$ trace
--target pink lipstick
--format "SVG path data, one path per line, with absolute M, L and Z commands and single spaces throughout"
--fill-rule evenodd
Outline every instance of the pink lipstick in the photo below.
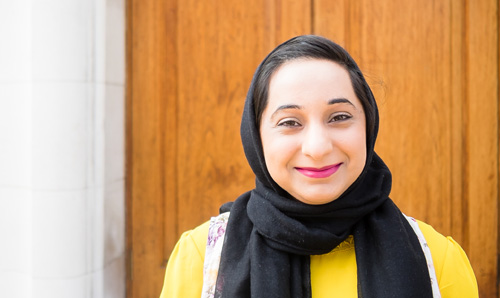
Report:
M 313 178 L 326 178 L 334 174 L 339 168 L 342 164 L 343 163 L 338 163 L 340 164 L 331 165 L 320 168 L 300 167 L 296 167 L 297 170 L 302 174 L 308 177 Z

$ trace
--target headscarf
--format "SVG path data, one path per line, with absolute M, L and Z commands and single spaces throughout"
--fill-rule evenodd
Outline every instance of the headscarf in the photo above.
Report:
M 375 100 L 359 69 L 349 55 L 350 64 L 363 81 L 374 114 L 371 132 L 367 128 L 367 160 L 361 175 L 340 197 L 329 203 L 321 205 L 310 205 L 294 199 L 273 180 L 267 169 L 254 108 L 254 94 L 257 75 L 267 58 L 258 67 L 247 95 L 241 125 L 241 137 L 247 159 L 256 176 L 256 188 L 241 195 L 235 202 L 221 206 L 221 212 L 230 211 L 216 286 L 215 297 L 229 298 L 242 297 L 280 297 L 311 298 L 310 256 L 325 254 L 333 250 L 350 235 L 354 236 L 358 283 L 358 296 L 365 298 L 413 297 L 418 298 L 432 297 L 430 279 L 424 254 L 414 232 L 404 216 L 389 197 L 392 182 L 391 173 L 380 157 L 373 151 L 378 128 L 378 113 Z M 276 49 L 294 43 L 306 43 L 317 40 L 339 46 L 324 38 L 313 36 L 299 36 L 284 43 Z

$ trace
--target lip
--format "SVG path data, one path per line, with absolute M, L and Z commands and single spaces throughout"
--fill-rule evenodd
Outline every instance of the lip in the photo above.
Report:
M 334 174 L 339 168 L 342 164 L 343 163 L 338 163 L 340 164 L 336 164 L 327 166 L 321 168 L 303 167 L 296 167 L 295 169 L 305 176 L 311 178 L 326 178 Z

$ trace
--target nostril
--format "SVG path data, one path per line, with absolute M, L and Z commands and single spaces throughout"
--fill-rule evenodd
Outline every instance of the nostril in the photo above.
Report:
M 307 138 L 302 145 L 302 153 L 305 155 L 317 160 L 321 158 L 327 154 L 332 150 L 332 146 L 330 141 L 326 137 L 322 136 L 315 135 Z

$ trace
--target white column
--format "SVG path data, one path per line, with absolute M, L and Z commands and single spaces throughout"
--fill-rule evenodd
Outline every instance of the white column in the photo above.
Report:
M 31 157 L 32 137 L 31 128 L 32 124 L 31 109 L 32 92 L 31 75 L 31 28 L 30 1 L 26 0 L 18 1 L 0 1 L 0 39 L 3 43 L 0 47 L 0 240 L 0 297 L 30 297 L 32 290 L 32 210 Z
M 0 249 L 0 297 L 125 297 L 124 182 L 124 51 L 125 47 L 124 0 L 61 0 L 25 1 L 3 1 L 0 5 L 0 36 L 7 47 L 0 47 L 0 175 L 0 235 L 2 242 Z
M 100 104 L 99 112 L 103 117 L 103 121 L 97 124 L 103 128 L 103 134 L 100 138 L 103 159 L 104 171 L 100 186 L 97 190 L 104 199 L 103 204 L 103 233 L 102 262 L 97 265 L 102 268 L 95 276 L 100 286 L 95 285 L 95 297 L 125 297 L 125 281 L 126 277 L 125 258 L 125 165 L 125 46 L 125 0 L 109 0 L 105 1 L 97 0 L 99 4 L 97 11 L 98 20 L 96 29 L 97 51 L 97 74 L 96 81 L 99 92 Z

